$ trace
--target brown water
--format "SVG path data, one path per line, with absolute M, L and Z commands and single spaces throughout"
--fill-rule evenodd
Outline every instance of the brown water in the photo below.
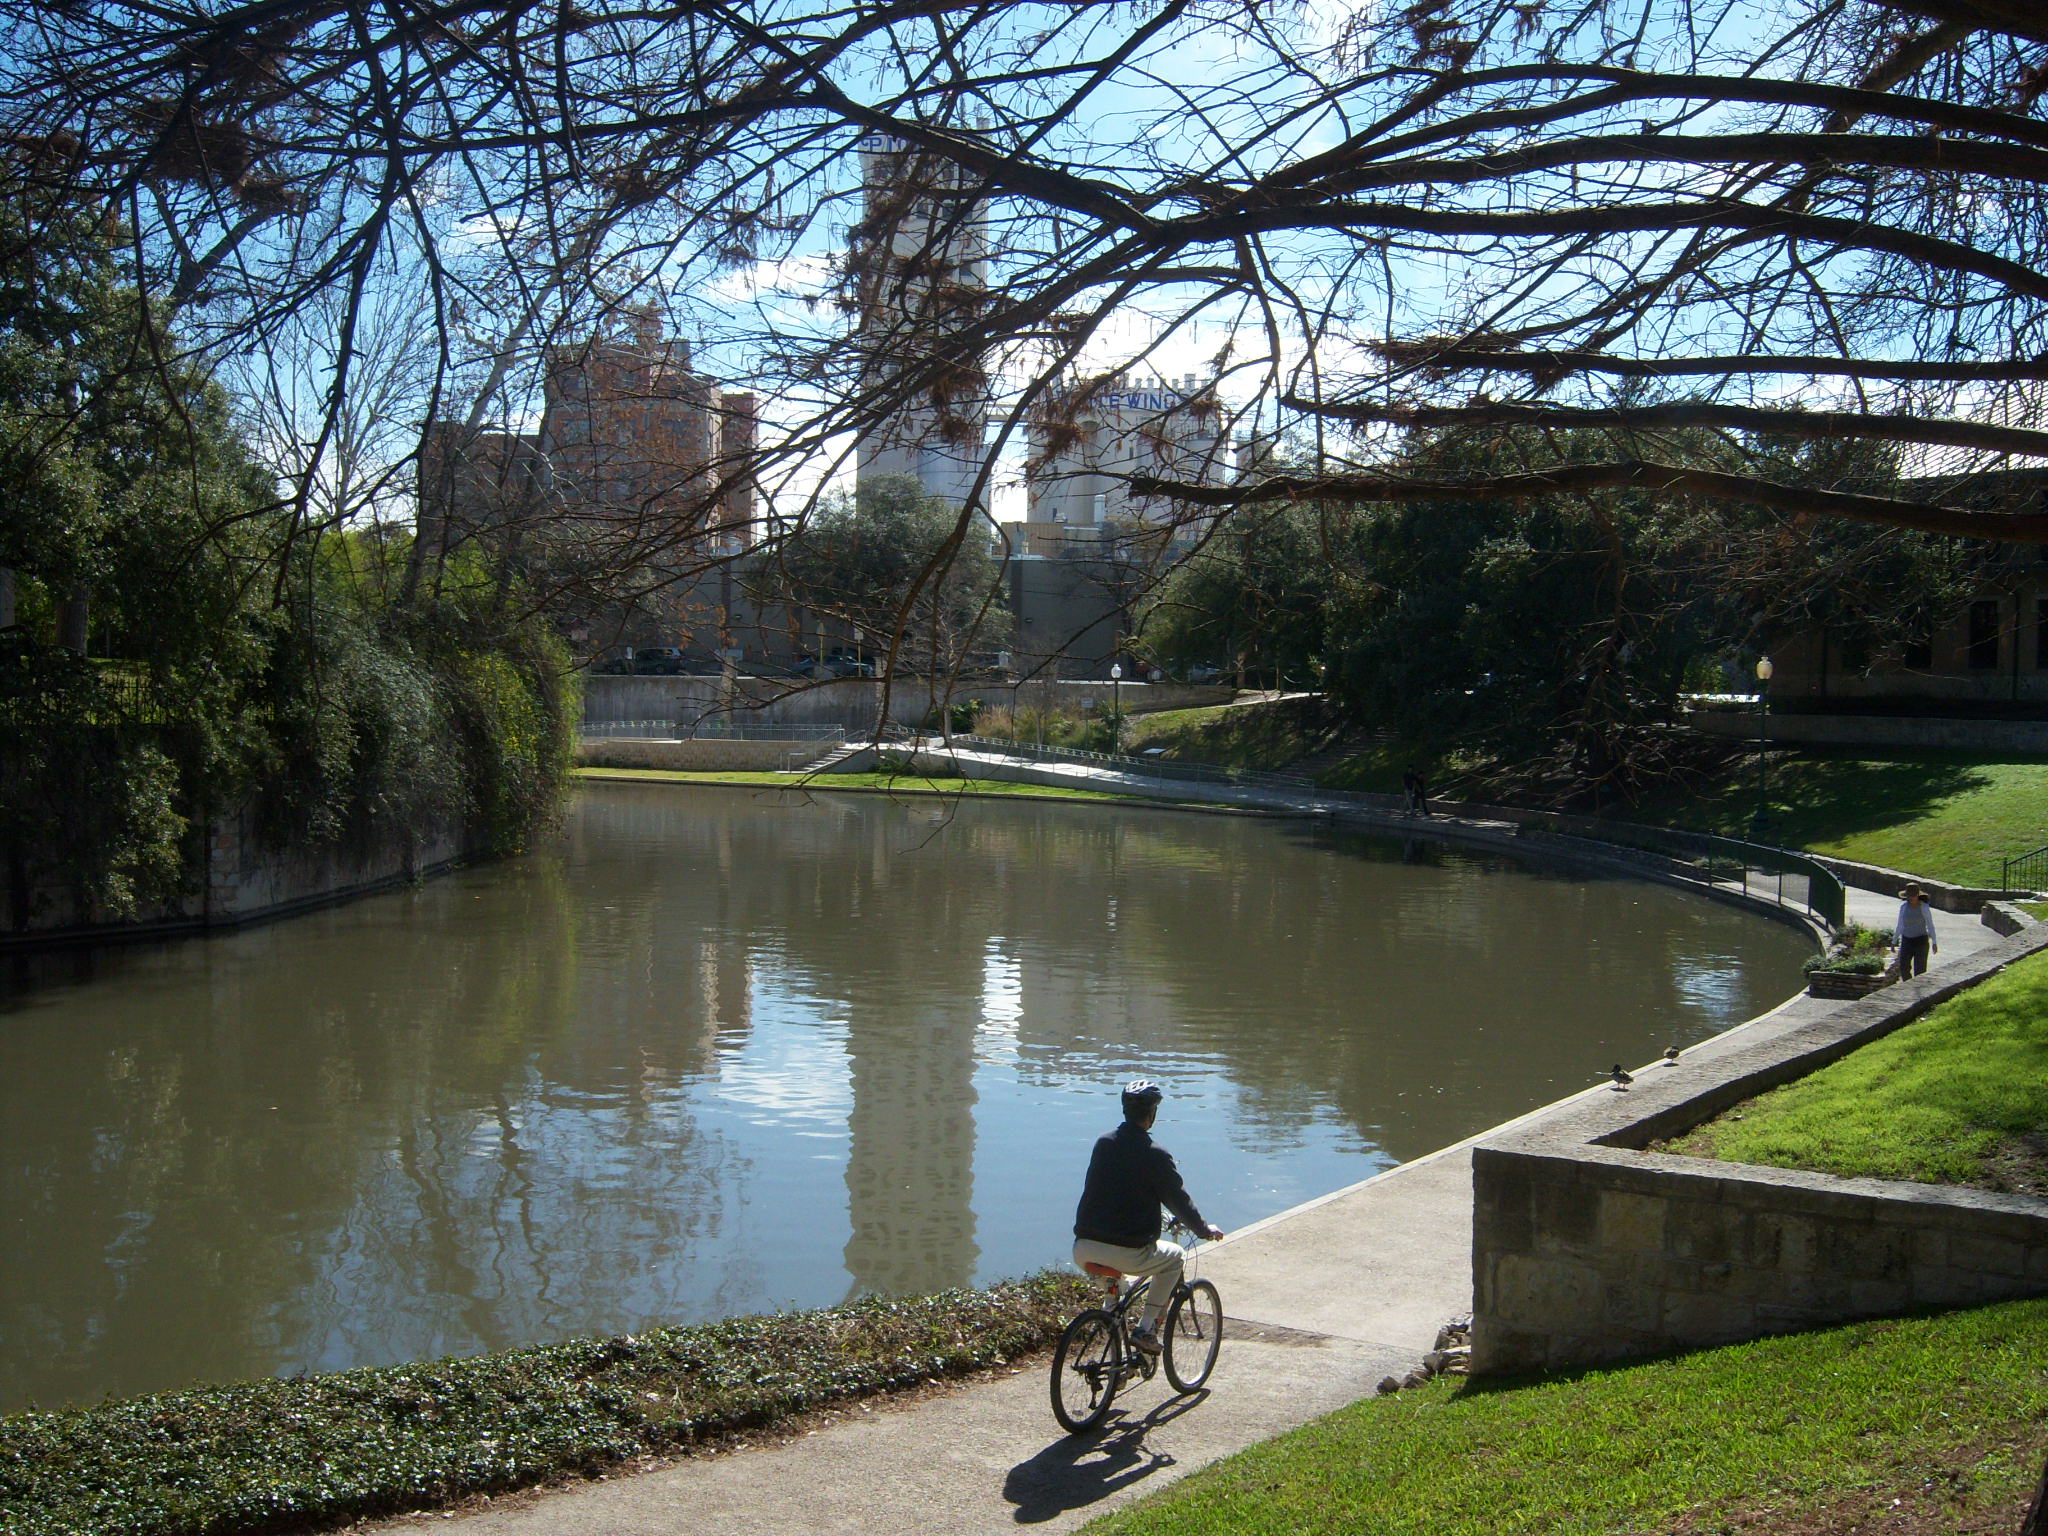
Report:
M 1115 1087 L 1141 1071 L 1170 1087 L 1159 1130 L 1210 1219 L 1235 1227 L 1443 1145 L 1765 1009 L 1795 991 L 1807 945 L 1793 929 L 1673 890 L 1269 820 L 1027 802 L 957 803 L 615 785 L 586 788 L 556 849 L 239 935 L 0 964 L 0 1411 L 260 1374 L 334 1369 L 989 1279 L 1063 1260 L 1088 1143 L 1116 1118 Z

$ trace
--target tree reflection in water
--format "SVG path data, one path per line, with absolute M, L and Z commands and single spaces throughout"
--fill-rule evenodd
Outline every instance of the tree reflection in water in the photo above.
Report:
M 249 1374 L 335 1368 L 981 1280 L 1061 1260 L 1087 1143 L 1115 1118 L 1115 1085 L 1139 1069 L 1173 1086 L 1160 1131 L 1213 1216 L 1231 1226 L 1368 1175 L 1586 1084 L 1591 1069 L 1704 1037 L 1793 991 L 1804 946 L 1790 930 L 1671 891 L 1337 833 L 1316 824 L 1028 803 L 938 802 L 615 785 L 586 789 L 559 850 L 233 936 L 8 963 L 0 1020 L 0 1410 Z

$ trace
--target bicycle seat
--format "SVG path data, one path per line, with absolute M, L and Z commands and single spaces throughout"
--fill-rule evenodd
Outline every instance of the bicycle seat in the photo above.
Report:
M 1124 1272 L 1111 1266 L 1092 1261 L 1085 1261 L 1082 1266 L 1085 1272 L 1091 1275 L 1103 1278 L 1121 1278 Z

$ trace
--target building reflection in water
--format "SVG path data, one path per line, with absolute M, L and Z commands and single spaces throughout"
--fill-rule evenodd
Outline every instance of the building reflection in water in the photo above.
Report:
M 1115 1086 L 1137 1070 L 1173 1083 L 1164 1131 L 1206 1209 L 1229 1226 L 1338 1186 L 1581 1085 L 1577 1067 L 1649 1056 L 1758 1010 L 1795 986 L 1801 945 L 1774 925 L 1653 888 L 1516 869 L 1283 823 L 1119 809 L 617 787 L 587 790 L 559 850 L 226 938 L 13 967 L 0 1001 L 0 1411 L 231 1377 L 382 1362 L 988 1280 L 1061 1260 L 1088 1143 L 1116 1118 Z

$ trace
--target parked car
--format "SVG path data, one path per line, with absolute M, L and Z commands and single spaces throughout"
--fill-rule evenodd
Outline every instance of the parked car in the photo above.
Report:
M 621 649 L 598 660 L 593 664 L 592 671 L 597 674 L 606 675 L 631 675 L 635 669 L 633 652 L 629 649 Z
M 636 649 L 633 659 L 633 671 L 639 675 L 682 675 L 685 670 L 685 660 L 683 650 L 675 647 L 644 647 Z
M 800 658 L 790 669 L 793 675 L 804 678 L 817 679 L 825 677 L 842 678 L 855 676 L 872 678 L 877 675 L 875 664 L 851 649 L 840 647 L 828 651 L 822 663 L 815 657 L 807 656 Z

